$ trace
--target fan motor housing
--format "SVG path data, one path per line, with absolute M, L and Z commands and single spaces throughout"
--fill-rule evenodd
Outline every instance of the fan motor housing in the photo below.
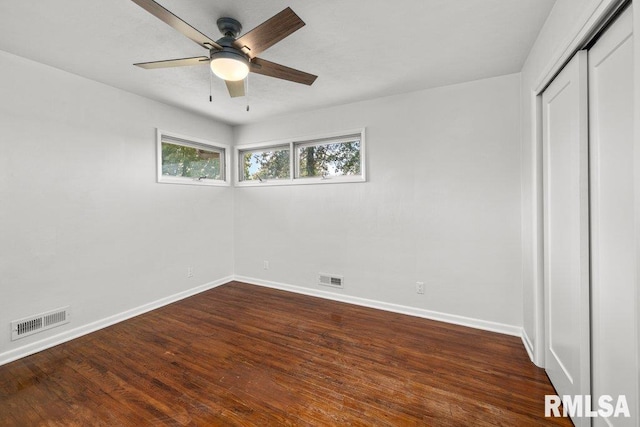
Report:
M 221 44 L 223 50 L 211 49 L 210 52 L 210 61 L 219 58 L 228 58 L 238 60 L 243 62 L 249 65 L 249 58 L 240 50 L 232 46 L 225 46 Z
M 237 48 L 234 43 L 236 39 L 233 37 L 227 35 L 216 41 L 223 49 L 210 49 L 210 59 L 212 60 L 215 58 L 227 58 L 239 60 L 248 64 L 250 60 L 249 58 L 242 50 Z M 218 21 L 219 25 L 221 20 L 231 20 L 237 22 L 231 18 L 220 18 Z

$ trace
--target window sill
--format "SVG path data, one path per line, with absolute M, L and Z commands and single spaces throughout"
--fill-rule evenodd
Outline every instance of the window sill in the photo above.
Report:
M 226 181 L 216 180 L 201 180 L 186 178 L 172 178 L 164 177 L 156 181 L 159 183 L 164 184 L 192 185 L 193 186 L 230 186 L 230 183 Z
M 257 181 L 252 180 L 250 181 L 241 181 L 235 183 L 235 187 L 251 187 L 274 186 L 284 186 L 307 185 L 318 185 L 333 184 L 366 182 L 366 178 L 361 176 L 352 176 L 348 177 L 315 178 L 280 179 Z

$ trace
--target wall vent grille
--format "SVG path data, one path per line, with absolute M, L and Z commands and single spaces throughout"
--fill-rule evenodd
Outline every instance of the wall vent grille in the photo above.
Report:
M 338 288 L 344 288 L 344 278 L 341 276 L 325 274 L 319 273 L 319 284 L 324 286 L 328 286 Z
M 54 327 L 69 323 L 69 307 L 65 307 L 55 310 L 54 310 L 27 318 L 11 322 L 11 341 L 15 340 L 43 331 L 50 329 Z

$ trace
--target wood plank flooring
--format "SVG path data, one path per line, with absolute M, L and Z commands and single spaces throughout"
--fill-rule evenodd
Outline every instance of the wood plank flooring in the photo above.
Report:
M 544 419 L 544 394 L 556 394 L 543 371 L 531 364 L 519 338 L 234 282 L 217 288 L 0 367 L 0 426 L 142 426 L 146 425 L 205 426 L 270 426 L 274 425 L 307 426 L 353 425 L 358 426 L 487 426 L 572 425 L 567 418 Z

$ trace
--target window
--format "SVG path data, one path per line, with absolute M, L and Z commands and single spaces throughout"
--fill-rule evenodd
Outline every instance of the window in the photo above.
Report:
M 351 135 L 343 138 L 331 138 L 315 141 L 295 143 L 296 151 L 296 178 L 306 178 L 315 177 L 325 178 L 343 176 L 357 176 L 361 175 L 360 145 L 361 141 L 360 135 Z
M 193 138 L 169 134 L 158 130 L 157 156 L 158 160 L 158 182 L 167 183 L 203 185 L 228 185 L 226 166 L 228 162 L 227 156 L 229 151 L 227 146 Z
M 264 149 L 248 150 L 244 150 L 240 151 L 240 177 L 242 181 L 247 181 L 256 180 L 261 181 L 275 179 L 290 179 L 290 152 L 289 145 L 275 147 L 269 147 Z
M 357 132 L 346 132 L 331 136 L 293 140 L 288 142 L 255 144 L 237 147 L 236 151 L 239 169 L 238 178 L 238 185 L 267 185 L 300 184 L 352 182 L 365 181 L 364 144 L 364 129 Z

